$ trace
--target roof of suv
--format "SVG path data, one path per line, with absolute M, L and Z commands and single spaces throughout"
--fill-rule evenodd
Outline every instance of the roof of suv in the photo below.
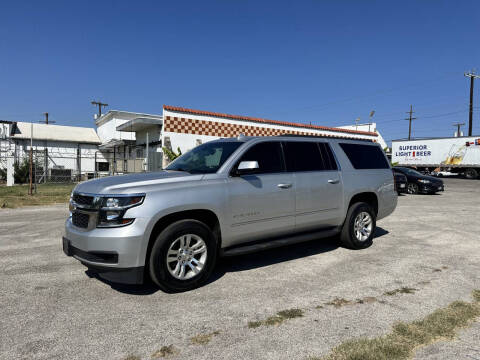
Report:
M 252 140 L 261 139 L 276 139 L 289 140 L 287 139 L 294 140 L 303 139 L 307 140 L 324 139 L 338 139 L 348 141 L 358 141 L 370 143 L 377 143 L 369 139 L 356 138 L 336 136 L 313 136 L 297 135 L 283 134 L 285 135 L 273 136 L 249 136 L 239 135 L 238 137 L 224 138 L 220 138 L 213 141 L 243 142 L 247 142 Z

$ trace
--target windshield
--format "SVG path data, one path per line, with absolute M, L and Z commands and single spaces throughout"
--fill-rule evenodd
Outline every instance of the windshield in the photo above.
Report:
M 200 145 L 176 159 L 166 168 L 166 170 L 185 171 L 194 174 L 202 174 L 215 173 L 238 147 L 244 143 L 240 142 L 235 142 L 211 142 Z

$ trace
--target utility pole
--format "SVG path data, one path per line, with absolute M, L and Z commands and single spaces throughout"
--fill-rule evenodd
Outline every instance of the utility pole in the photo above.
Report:
M 42 114 L 45 115 L 45 120 L 43 121 L 37 121 L 40 123 L 44 122 L 47 126 L 50 123 L 55 123 L 55 121 L 49 121 L 49 114 L 50 113 L 46 112 Z
M 476 78 L 480 78 L 480 76 L 475 74 L 475 73 L 474 69 L 468 73 L 464 73 L 464 76 L 469 77 L 470 77 L 470 96 L 469 117 L 469 121 L 468 136 L 472 136 L 473 116 L 473 99 L 474 83 L 474 79 Z
M 461 135 L 460 128 L 466 124 L 464 123 L 455 123 L 453 124 L 454 128 L 456 125 L 457 129 L 457 137 L 460 137 Z
M 102 106 L 104 107 L 108 106 L 108 104 L 100 102 L 94 101 L 92 101 L 91 104 L 97 106 L 98 106 L 98 117 L 101 117 L 102 113 Z
M 409 129 L 408 140 L 412 139 L 411 138 L 411 129 L 412 121 L 417 119 L 416 117 L 412 117 L 413 111 L 413 107 L 414 106 L 410 105 L 410 111 L 406 113 L 409 114 L 409 118 L 404 119 L 409 121 Z

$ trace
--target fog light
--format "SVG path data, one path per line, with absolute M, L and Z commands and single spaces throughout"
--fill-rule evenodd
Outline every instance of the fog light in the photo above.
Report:
M 111 211 L 107 211 L 106 214 L 106 220 L 109 221 L 114 221 L 119 219 L 120 218 L 120 214 L 119 212 Z

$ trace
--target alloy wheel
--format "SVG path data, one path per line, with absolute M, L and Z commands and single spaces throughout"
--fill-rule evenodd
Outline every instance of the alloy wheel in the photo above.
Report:
M 167 252 L 166 261 L 168 270 L 173 277 L 180 280 L 188 280 L 198 275 L 204 269 L 207 258 L 207 247 L 205 241 L 200 236 L 193 234 L 187 234 L 179 237 L 171 244 Z
M 354 233 L 357 240 L 362 242 L 367 240 L 370 236 L 372 232 L 373 226 L 372 218 L 368 212 L 360 212 L 356 217 L 354 221 Z

